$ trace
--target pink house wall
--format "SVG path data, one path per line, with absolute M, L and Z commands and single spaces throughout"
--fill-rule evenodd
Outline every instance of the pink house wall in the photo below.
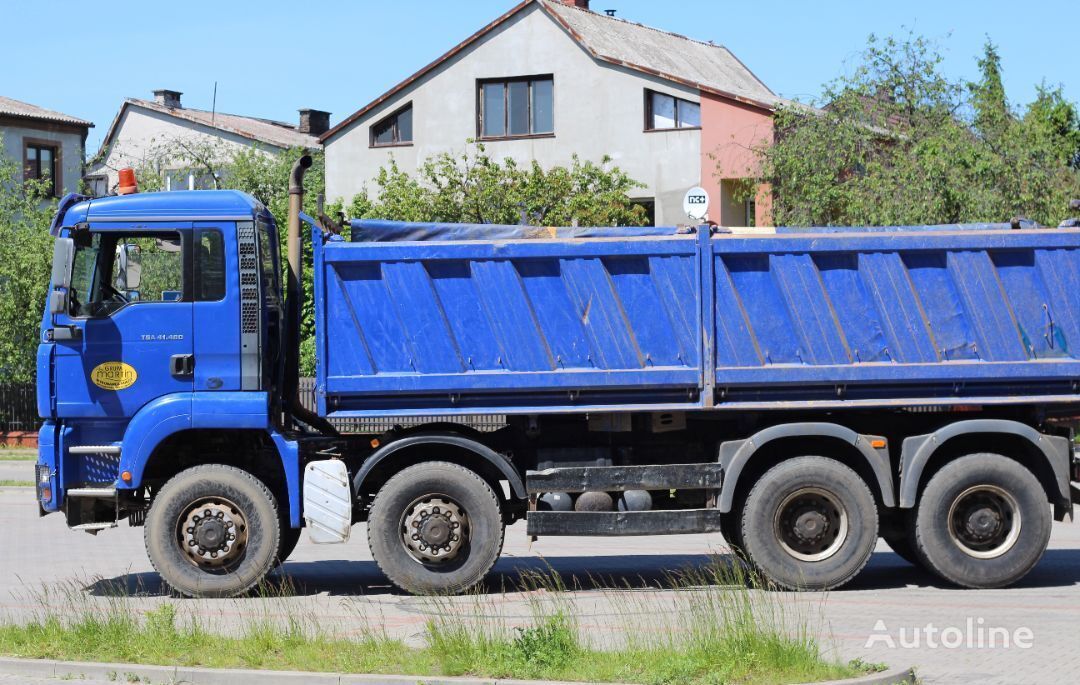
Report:
M 742 203 L 734 203 L 732 196 L 732 180 L 753 177 L 758 173 L 758 164 L 752 149 L 763 143 L 771 143 L 773 139 L 773 119 L 770 111 L 703 92 L 701 96 L 701 185 L 710 194 L 710 219 L 720 225 L 738 226 L 745 224 Z M 771 201 L 768 184 L 760 184 L 756 199 L 756 224 L 760 226 L 771 225 Z

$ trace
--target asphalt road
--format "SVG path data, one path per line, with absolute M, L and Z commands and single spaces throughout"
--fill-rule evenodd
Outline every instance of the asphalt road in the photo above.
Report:
M 666 572 L 707 564 L 711 554 L 726 552 L 720 535 L 596 539 L 586 538 L 546 538 L 530 545 L 520 524 L 508 530 L 504 553 L 480 598 L 459 598 L 439 605 L 393 591 L 370 558 L 362 525 L 347 545 L 316 546 L 303 539 L 290 561 L 273 578 L 278 587 L 289 586 L 288 597 L 181 601 L 181 615 L 195 616 L 216 630 L 233 631 L 254 620 L 300 618 L 344 635 L 375 629 L 418 642 L 431 615 L 448 612 L 470 621 L 499 616 L 510 623 L 529 621 L 530 603 L 552 601 L 542 593 L 501 592 L 501 588 L 516 586 L 519 570 L 553 568 L 570 587 L 576 580 L 587 588 L 568 593 L 580 625 L 593 640 L 616 639 L 627 620 L 635 621 L 635 630 L 669 630 L 682 620 Z M 923 571 L 908 565 L 882 543 L 864 573 L 846 588 L 826 594 L 772 594 L 790 619 L 809 625 L 827 651 L 843 659 L 861 658 L 898 667 L 915 665 L 926 683 L 1057 683 L 1074 681 L 1080 668 L 1080 524 L 1056 523 L 1050 549 L 1038 567 L 1018 587 L 992 591 L 966 591 L 948 588 Z M 141 529 L 117 528 L 93 537 L 67 530 L 60 515 L 39 518 L 31 489 L 0 487 L 0 611 L 6 619 L 22 620 L 40 611 L 42 603 L 74 602 L 100 608 L 118 594 L 137 611 L 168 601 L 144 554 Z M 1004 632 L 1012 643 L 1003 648 Z M 998 646 L 988 646 L 992 634 Z

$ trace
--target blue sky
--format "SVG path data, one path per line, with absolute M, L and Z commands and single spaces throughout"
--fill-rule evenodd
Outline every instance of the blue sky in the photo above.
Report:
M 0 71 L 0 94 L 95 121 L 86 147 L 95 152 L 124 96 L 148 97 L 156 87 L 183 91 L 186 106 L 210 109 L 214 81 L 218 81 L 218 111 L 293 121 L 300 106 L 329 110 L 334 124 L 511 7 L 515 0 L 279 1 L 158 2 L 114 0 L 90 4 L 101 9 L 87 13 L 85 1 L 45 0 L 18 3 L 8 0 L 2 10 L 7 26 L 4 49 L 10 64 Z M 727 46 L 779 95 L 807 100 L 819 95 L 822 84 L 851 69 L 869 34 L 902 34 L 905 26 L 937 41 L 946 57 L 944 69 L 952 77 L 974 78 L 975 61 L 988 34 L 1000 47 L 1008 96 L 1015 105 L 1029 101 L 1040 81 L 1063 85 L 1070 100 L 1080 101 L 1080 2 L 1064 0 L 1018 2 L 951 0 L 904 0 L 900 2 L 821 0 L 727 1 L 593 0 L 593 10 L 615 9 L 620 17 Z

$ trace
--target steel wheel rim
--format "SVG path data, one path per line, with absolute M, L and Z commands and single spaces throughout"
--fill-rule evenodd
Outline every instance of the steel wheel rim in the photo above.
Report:
M 849 533 L 849 518 L 846 508 L 834 493 L 819 487 L 803 487 L 787 495 L 777 508 L 774 518 L 774 535 L 783 550 L 795 559 L 807 562 L 819 562 L 830 558 L 836 554 L 846 541 Z
M 404 509 L 399 525 L 400 539 L 405 550 L 413 560 L 425 565 L 440 565 L 457 559 L 469 541 L 469 522 L 467 514 L 457 501 L 445 494 L 428 494 L 416 499 Z
M 249 527 L 246 517 L 240 507 L 230 500 L 216 496 L 200 497 L 186 506 L 177 521 L 176 540 L 185 558 L 196 567 L 208 573 L 224 574 L 234 571 L 242 560 L 248 544 Z
M 950 540 L 966 554 L 974 558 L 985 560 L 997 558 L 1005 554 L 1015 546 L 1019 538 L 1022 526 L 1022 516 L 1016 499 L 1002 487 L 984 484 L 968 488 L 954 498 L 948 513 L 948 529 Z

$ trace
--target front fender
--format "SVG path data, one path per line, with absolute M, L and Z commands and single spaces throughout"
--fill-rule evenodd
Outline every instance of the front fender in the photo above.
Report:
M 154 451 L 160 443 L 172 435 L 192 428 L 192 393 L 175 393 L 156 398 L 142 407 L 129 422 L 123 437 L 119 473 L 128 472 L 132 475 L 129 483 L 119 479 L 116 486 L 120 489 L 135 489 L 141 486 L 145 467 Z

